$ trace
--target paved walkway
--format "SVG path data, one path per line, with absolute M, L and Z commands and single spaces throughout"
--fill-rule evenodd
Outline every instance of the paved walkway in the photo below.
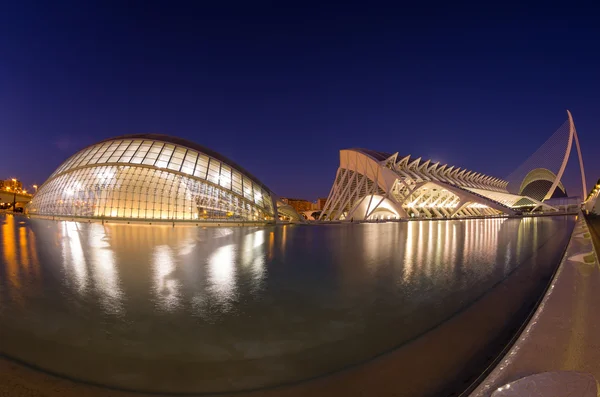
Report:
M 590 373 L 600 380 L 600 317 L 597 312 L 600 305 L 600 266 L 592 242 L 592 234 L 584 218 L 580 215 L 565 256 L 547 294 L 530 322 L 518 340 L 499 364 L 473 393 L 471 397 L 488 397 L 501 386 L 527 376 L 550 371 L 577 371 Z M 600 222 L 598 222 L 598 231 L 600 231 Z

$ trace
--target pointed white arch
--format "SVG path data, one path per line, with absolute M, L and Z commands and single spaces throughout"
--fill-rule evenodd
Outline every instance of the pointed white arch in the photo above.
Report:
M 569 124 L 569 136 L 567 144 L 566 152 L 559 170 L 553 183 L 543 200 L 544 201 L 551 198 L 561 180 L 570 156 L 573 140 L 575 140 L 579 161 L 582 183 L 582 192 L 583 190 L 582 198 L 586 196 L 587 192 L 587 188 L 585 179 L 585 175 L 583 163 L 580 146 L 576 130 L 571 112 L 567 109 Z

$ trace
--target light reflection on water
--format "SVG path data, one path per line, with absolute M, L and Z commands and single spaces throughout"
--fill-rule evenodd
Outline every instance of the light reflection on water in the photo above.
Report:
M 154 290 L 157 302 L 159 307 L 164 310 L 174 310 L 179 306 L 180 294 L 180 282 L 176 278 L 175 274 L 176 266 L 172 251 L 170 247 L 166 245 L 155 246 L 152 262 L 154 270 Z
M 114 314 L 119 314 L 122 310 L 122 302 L 123 294 L 119 280 L 114 255 L 109 243 L 105 228 L 98 224 L 94 224 L 89 227 L 89 236 L 90 258 L 94 284 L 99 292 L 99 297 L 102 302 L 102 306 Z
M 232 307 L 233 300 L 235 296 L 236 288 L 235 278 L 236 274 L 234 246 L 232 243 L 218 248 L 212 254 L 209 259 L 209 278 L 210 290 L 214 295 L 219 303 L 225 311 L 229 311 Z
M 65 272 L 68 276 L 69 282 L 73 284 L 78 293 L 83 294 L 87 286 L 88 277 L 87 276 L 88 265 L 85 258 L 78 228 L 78 224 L 73 222 L 64 222 L 62 225 L 62 254 L 63 264 L 67 270 Z
M 539 248 L 550 241 L 566 241 L 573 220 L 564 218 L 466 220 L 317 226 L 287 226 L 256 228 L 211 228 L 92 224 L 38 220 L 4 216 L 3 220 L 0 271 L 0 350 L 14 357 L 72 377 L 129 388 L 162 391 L 214 391 L 264 386 L 311 377 L 362 361 L 414 338 L 470 304 L 527 260 L 533 268 L 549 261 L 548 256 L 536 258 Z M 557 259 L 565 245 L 556 244 L 553 260 Z M 61 351 L 58 357 L 47 353 L 55 347 Z M 179 362 L 191 369 L 188 378 Z

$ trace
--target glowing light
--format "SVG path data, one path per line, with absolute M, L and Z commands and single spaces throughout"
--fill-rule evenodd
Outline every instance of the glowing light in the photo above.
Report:
M 114 140 L 107 150 L 98 151 L 105 143 L 91 146 L 78 154 L 84 158 L 94 152 L 102 153 L 86 168 L 80 168 L 68 161 L 61 165 L 44 186 L 33 198 L 29 206 L 31 212 L 43 215 L 54 215 L 102 217 L 132 217 L 144 219 L 159 219 L 188 220 L 200 218 L 214 220 L 232 218 L 248 220 L 255 219 L 271 219 L 273 215 L 267 192 L 254 190 L 254 181 L 244 181 L 244 202 L 239 196 L 241 177 L 225 165 L 221 166 L 218 161 L 202 156 L 204 160 L 196 162 L 199 154 L 190 149 L 161 142 L 152 142 L 141 155 L 119 157 L 117 146 L 125 141 Z M 181 156 L 171 156 L 170 152 L 184 154 L 191 159 L 185 164 L 187 177 L 173 173 L 183 169 Z M 206 179 L 214 177 L 216 169 L 220 187 L 206 183 Z M 122 161 L 145 166 L 113 165 L 118 157 Z M 229 172 L 233 172 L 239 179 L 230 178 Z M 167 166 L 163 172 L 156 167 Z M 209 163 L 211 172 L 207 173 Z
M 234 258 L 234 244 L 219 247 L 210 257 L 208 263 L 210 289 L 216 299 L 223 307 L 226 311 L 231 308 L 231 302 L 234 296 L 236 288 L 235 281 L 235 274 L 236 272 Z
M 20 274 L 16 250 L 16 240 L 14 222 L 14 216 L 7 216 L 2 227 L 2 237 L 4 261 L 6 265 L 6 276 L 12 285 L 11 292 L 16 295 L 21 286 Z
M 181 284 L 173 275 L 176 269 L 173 254 L 169 246 L 163 245 L 155 246 L 152 262 L 154 270 L 154 291 L 157 296 L 157 300 L 160 307 L 164 310 L 173 310 L 179 306 L 180 296 L 179 291 Z
M 62 222 L 62 229 L 63 234 L 62 243 L 62 250 L 63 264 L 66 268 L 67 274 L 74 282 L 77 289 L 80 293 L 83 293 L 87 286 L 87 264 L 79 234 L 77 223 L 73 222 Z
M 114 255 L 112 248 L 108 242 L 108 237 L 106 233 L 106 229 L 100 224 L 91 224 L 89 228 L 90 253 L 94 279 L 94 286 L 99 290 L 103 308 L 112 313 L 119 313 L 122 309 L 122 304 L 121 300 L 122 296 Z

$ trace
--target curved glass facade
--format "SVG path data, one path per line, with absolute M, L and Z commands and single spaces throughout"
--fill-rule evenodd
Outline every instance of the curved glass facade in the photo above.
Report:
M 149 139 L 133 139 L 119 138 L 98 143 L 80 151 L 63 163 L 39 189 L 28 207 L 29 213 L 44 215 L 146 219 L 199 220 L 239 220 L 258 221 L 273 220 L 274 214 L 271 193 L 259 182 L 242 170 L 237 169 L 229 163 L 192 148 L 168 142 L 168 136 L 165 140 Z

